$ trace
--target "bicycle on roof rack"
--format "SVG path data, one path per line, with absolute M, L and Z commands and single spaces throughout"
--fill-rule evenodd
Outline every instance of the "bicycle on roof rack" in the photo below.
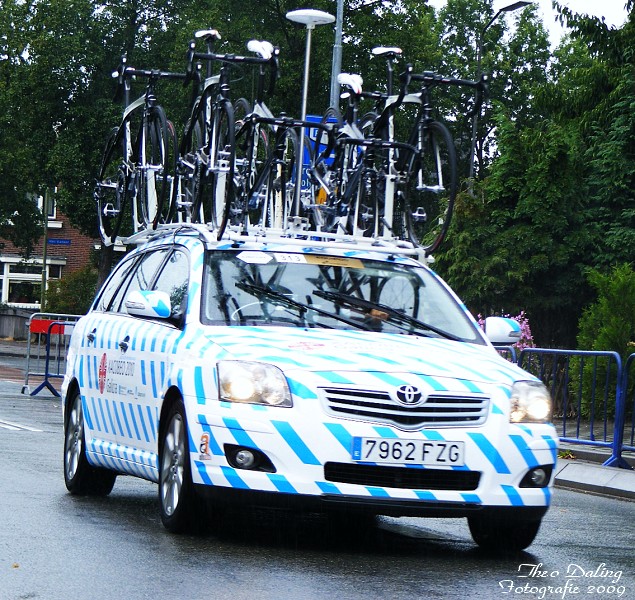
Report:
M 428 71 L 418 74 L 408 71 L 406 75 L 408 86 L 412 81 L 420 84 L 419 92 L 405 95 L 404 104 L 412 102 L 412 98 L 419 98 L 413 103 L 416 111 L 407 141 L 408 147 L 415 148 L 416 152 L 402 152 L 397 156 L 396 171 L 401 174 L 395 202 L 400 206 L 404 229 L 410 241 L 424 248 L 427 253 L 435 252 L 442 243 L 449 228 L 458 189 L 458 175 L 455 143 L 447 126 L 433 116 L 432 89 L 440 87 L 467 87 L 475 90 L 474 105 L 468 115 L 479 109 L 487 90 L 487 75 L 483 74 L 478 81 L 447 77 Z
M 237 117 L 236 146 L 236 178 L 237 199 L 234 225 L 239 225 L 243 233 L 288 230 L 302 231 L 307 229 L 309 220 L 307 214 L 310 201 L 307 197 L 311 189 L 301 189 L 299 206 L 294 206 L 297 186 L 302 184 L 302 175 L 297 173 L 301 132 L 310 127 L 320 129 L 322 125 L 307 121 L 294 119 L 283 114 L 275 117 L 264 101 L 266 70 L 261 66 L 253 108 L 246 99 L 242 98 L 235 103 Z M 266 41 L 251 40 L 248 45 L 249 49 L 263 56 L 269 54 L 276 58 L 279 50 Z M 277 75 L 277 60 L 271 64 L 270 81 L 267 94 L 271 94 Z M 310 142 L 305 134 L 304 150 L 312 157 Z
M 398 48 L 379 48 L 373 49 L 373 54 L 387 58 L 387 92 L 368 92 L 362 90 L 363 80 L 359 74 L 341 73 L 338 77 L 338 83 L 348 89 L 342 96 L 347 99 L 347 109 L 343 120 L 336 109 L 329 109 L 322 120 L 323 124 L 334 123 L 327 135 L 316 140 L 315 160 L 310 169 L 312 180 L 317 188 L 314 214 L 318 228 L 328 231 L 341 231 L 355 236 L 400 238 L 392 229 L 392 201 L 395 179 L 394 166 L 398 149 L 411 150 L 404 144 L 395 140 L 392 131 L 392 118 L 395 108 L 402 102 L 406 92 L 404 83 L 397 95 L 393 94 L 393 63 L 402 51 Z M 359 117 L 359 104 L 364 99 L 372 99 L 381 109 L 381 113 L 371 112 Z M 376 124 L 380 120 L 387 123 L 386 131 L 380 130 L 383 135 L 377 135 Z M 320 146 L 325 148 L 318 152 Z
M 401 52 L 398 48 L 379 48 L 373 49 L 373 54 L 387 58 L 387 92 L 362 92 L 359 75 L 341 74 L 338 82 L 349 87 L 347 120 L 317 159 L 311 171 L 320 187 L 327 192 L 327 202 L 316 208 L 337 214 L 336 225 L 349 233 L 373 237 L 408 240 L 430 254 L 441 245 L 450 224 L 458 187 L 455 144 L 447 127 L 433 117 L 431 90 L 439 86 L 462 86 L 476 89 L 476 97 L 473 112 L 478 109 L 487 90 L 485 74 L 479 81 L 449 78 L 430 72 L 415 74 L 410 64 L 399 76 L 399 92 L 393 92 L 394 62 Z M 415 107 L 415 115 L 409 114 L 408 133 L 404 142 L 397 141 L 396 117 L 404 107 Z M 376 110 L 358 118 L 358 104 L 365 97 L 376 101 Z M 408 93 L 411 82 L 421 82 L 421 89 L 415 93 Z M 325 157 L 333 151 L 334 157 L 331 167 L 325 166 Z M 354 138 L 355 132 L 364 134 L 362 138 Z
M 178 170 L 178 182 L 173 195 L 174 214 L 180 215 L 181 220 L 209 224 L 217 233 L 218 238 L 222 237 L 228 223 L 234 223 L 242 212 L 236 196 L 235 174 L 236 164 L 236 130 L 234 107 L 230 99 L 230 75 L 232 66 L 239 64 L 260 65 L 271 64 L 277 60 L 277 54 L 269 56 L 263 51 L 256 58 L 229 54 L 221 54 L 213 52 L 213 44 L 221 37 L 214 29 L 197 32 L 196 37 L 205 39 L 208 52 L 196 52 L 195 42 L 191 42 L 187 58 L 187 68 L 188 78 L 197 81 L 198 94 L 193 103 L 191 111 L 179 149 Z M 200 75 L 201 67 L 193 65 L 195 60 L 207 62 L 207 75 L 204 80 Z M 218 74 L 212 74 L 211 65 L 216 62 L 220 63 Z
M 104 245 L 109 246 L 141 229 L 152 228 L 169 220 L 169 191 L 173 180 L 176 149 L 176 136 L 173 125 L 167 118 L 164 109 L 157 102 L 156 85 L 162 79 L 183 79 L 185 74 L 165 72 L 156 69 L 142 70 L 128 66 L 125 54 L 113 76 L 118 82 L 116 98 L 123 98 L 124 109 L 121 124 L 112 130 L 104 150 L 94 194 L 97 207 L 99 232 Z M 130 102 L 131 82 L 132 78 L 142 78 L 146 80 L 145 92 L 134 101 Z

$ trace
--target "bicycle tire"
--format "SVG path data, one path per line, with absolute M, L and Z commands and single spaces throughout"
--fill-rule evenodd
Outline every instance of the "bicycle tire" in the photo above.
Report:
M 235 147 L 235 195 L 233 205 L 230 209 L 229 225 L 241 225 L 260 224 L 261 216 L 266 200 L 266 187 L 264 189 L 265 195 L 262 195 L 262 189 L 258 188 L 260 193 L 255 193 L 255 184 L 259 179 L 269 156 L 269 142 L 275 138 L 274 128 L 270 125 L 255 121 L 241 123 L 236 134 Z
M 216 232 L 218 240 L 222 237 L 226 228 L 234 201 L 235 193 L 234 173 L 235 169 L 235 127 L 233 106 L 230 101 L 224 100 L 214 107 L 212 130 L 210 134 L 207 151 L 208 163 L 200 173 L 200 180 L 195 207 L 196 215 L 200 209 L 203 223 L 208 223 Z
M 169 185 L 170 173 L 174 170 L 170 164 L 169 151 L 170 142 L 167 119 L 162 106 L 154 106 L 149 109 L 139 134 L 136 155 L 136 175 L 135 173 L 137 214 L 140 218 L 136 227 L 156 229 L 158 223 L 165 219 L 164 210 Z
M 284 229 L 288 223 L 288 217 L 292 216 L 296 190 L 297 180 L 296 174 L 299 145 L 297 134 L 293 129 L 280 127 L 276 132 L 274 140 L 269 146 L 269 158 L 254 187 L 252 194 L 257 194 L 265 200 L 260 215 L 259 224 L 265 228 Z
M 288 215 L 310 220 L 313 206 L 315 206 L 314 189 L 310 181 L 308 174 L 308 167 L 314 163 L 315 156 L 314 151 L 309 135 L 304 135 L 303 157 L 302 168 L 300 183 L 301 187 L 300 194 L 300 204 L 293 212 L 295 197 L 295 172 L 297 168 L 296 156 L 300 149 L 298 148 L 299 139 L 296 133 L 295 138 L 292 142 L 295 146 L 292 150 L 293 161 L 291 165 L 288 158 L 286 163 L 291 167 L 288 171 L 287 194 L 291 196 L 289 206 Z
M 362 152 L 355 148 L 351 148 L 356 152 L 349 157 L 349 170 L 361 170 L 355 181 L 351 177 L 347 185 L 355 185 L 357 189 L 352 190 L 356 201 L 349 219 L 348 228 L 352 234 L 368 237 L 378 236 L 381 205 L 380 199 L 383 181 L 380 170 L 384 162 L 383 153 L 368 147 Z M 359 122 L 359 127 L 365 139 L 369 139 L 377 135 L 374 130 L 377 114 L 372 111 L 362 116 Z M 359 164 L 361 159 L 363 166 Z
M 177 180 L 174 187 L 172 203 L 175 221 L 196 223 L 201 221 L 200 214 L 196 215 L 194 211 L 197 200 L 200 182 L 201 162 L 200 153 L 205 147 L 205 125 L 199 108 L 201 105 L 199 101 L 195 106 L 190 117 L 187 122 L 179 147 L 179 155 L 177 163 Z
M 353 197 L 355 201 L 349 210 L 347 225 L 347 232 L 354 236 L 375 237 L 379 234 L 378 229 L 380 205 L 379 199 L 381 195 L 382 185 L 382 178 L 376 167 L 376 156 L 366 156 L 361 159 L 363 163 L 358 167 L 361 171 Z
M 234 111 L 235 131 L 238 132 L 245 122 L 247 116 L 251 113 L 253 109 L 249 101 L 245 98 L 242 97 L 235 101 L 233 105 Z
M 128 205 L 128 178 L 123 159 L 123 137 L 120 128 L 113 128 L 106 144 L 94 193 L 97 206 L 98 228 L 100 237 L 105 246 L 110 246 L 116 243 L 120 232 L 125 215 L 131 216 L 131 211 L 126 209 Z
M 171 166 L 171 171 L 168 175 L 168 186 L 165 206 L 161 214 L 161 223 L 172 223 L 176 221 L 177 213 L 176 206 L 173 201 L 174 195 L 174 190 L 177 184 L 177 174 L 178 142 L 176 129 L 173 122 L 167 119 L 168 131 L 168 161 Z
M 322 126 L 327 125 L 332 125 L 335 129 L 335 136 L 343 125 L 343 118 L 339 109 L 335 107 L 328 107 L 321 119 L 320 123 Z M 316 132 L 316 138 L 312 146 L 314 155 L 316 160 L 320 158 L 322 153 L 327 145 L 328 139 L 326 134 L 323 129 L 318 128 Z
M 411 242 L 423 248 L 427 255 L 438 249 L 446 237 L 451 220 L 458 187 L 458 182 L 455 146 L 451 134 L 445 125 L 437 121 L 432 121 L 427 124 L 422 137 L 420 151 L 412 158 L 411 167 L 405 185 L 404 193 L 405 209 L 405 219 L 408 236 Z

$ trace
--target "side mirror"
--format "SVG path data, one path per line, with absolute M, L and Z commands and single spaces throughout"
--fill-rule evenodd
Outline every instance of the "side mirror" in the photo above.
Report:
M 172 313 L 172 309 L 170 297 L 166 292 L 160 291 L 137 290 L 132 292 L 126 297 L 125 304 L 126 310 L 129 314 L 134 316 L 164 319 L 169 319 Z
M 504 317 L 487 317 L 485 320 L 485 334 L 493 345 L 511 345 L 516 343 L 520 340 L 521 334 L 521 328 L 519 323 L 515 319 Z

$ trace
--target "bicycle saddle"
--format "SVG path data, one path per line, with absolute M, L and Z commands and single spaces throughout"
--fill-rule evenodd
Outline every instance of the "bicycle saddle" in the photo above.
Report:
M 371 50 L 373 55 L 378 56 L 384 56 L 388 55 L 388 57 L 395 57 L 402 54 L 401 48 L 395 47 L 376 47 Z
M 250 51 L 260 55 L 263 59 L 267 60 L 271 58 L 274 52 L 274 47 L 270 42 L 262 40 L 252 40 L 247 43 L 247 49 Z
M 206 40 L 212 39 L 217 40 L 221 40 L 221 35 L 217 30 L 213 29 L 209 29 L 207 30 L 200 30 L 195 33 L 195 38 L 198 39 L 203 38 Z
M 340 73 L 337 78 L 338 83 L 343 86 L 348 86 L 354 93 L 358 95 L 362 93 L 362 89 L 363 79 L 360 75 L 356 74 L 344 73 Z

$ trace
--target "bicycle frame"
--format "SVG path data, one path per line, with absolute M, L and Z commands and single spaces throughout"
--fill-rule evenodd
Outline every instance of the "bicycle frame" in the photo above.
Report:
M 157 70 L 138 70 L 127 65 L 127 58 L 124 54 L 117 72 L 112 73 L 119 83 L 116 98 L 123 97 L 123 111 L 121 123 L 107 145 L 95 191 L 98 208 L 99 227 L 102 240 L 108 246 L 123 238 L 119 234 L 124 212 L 129 202 L 133 234 L 146 227 L 156 227 L 161 218 L 166 187 L 169 176 L 168 163 L 170 129 L 162 108 L 158 105 L 155 87 L 160 78 L 183 78 L 182 74 L 164 72 Z M 134 101 L 130 101 L 131 87 L 130 80 L 136 76 L 147 79 L 145 92 Z M 117 175 L 107 174 L 107 170 L 113 167 L 118 157 L 119 163 L 116 168 Z M 157 190 L 155 178 L 157 174 L 161 180 L 161 189 Z M 148 157 L 146 143 L 155 152 Z M 157 164 L 152 163 L 158 158 Z
M 179 154 L 179 162 L 184 175 L 192 178 L 193 197 L 191 202 L 183 202 L 178 196 L 183 196 L 182 190 L 177 194 L 177 209 L 185 210 L 186 220 L 205 221 L 205 207 L 202 201 L 200 178 L 204 177 L 212 186 L 212 216 L 220 236 L 227 223 L 227 212 L 235 194 L 235 185 L 234 176 L 236 172 L 235 149 L 221 147 L 217 134 L 221 120 L 230 113 L 233 127 L 233 112 L 230 101 L 230 69 L 233 64 L 243 64 L 260 65 L 262 71 L 265 65 L 273 65 L 273 70 L 277 73 L 277 49 L 268 57 L 247 57 L 230 54 L 220 54 L 213 52 L 213 42 L 221 38 L 215 30 L 200 32 L 196 37 L 205 37 L 207 44 L 207 52 L 196 52 L 194 41 L 190 43 L 187 60 L 187 74 L 200 74 L 200 62 L 195 73 L 193 66 L 195 60 L 207 62 L 207 76 L 199 87 L 199 94 L 194 101 L 190 119 Z M 192 133 L 198 123 L 202 123 L 202 138 L 199 142 L 198 147 L 189 152 L 187 146 L 191 143 Z M 212 76 L 212 65 L 215 61 L 221 64 L 218 74 Z M 192 162 L 188 162 L 190 154 Z

